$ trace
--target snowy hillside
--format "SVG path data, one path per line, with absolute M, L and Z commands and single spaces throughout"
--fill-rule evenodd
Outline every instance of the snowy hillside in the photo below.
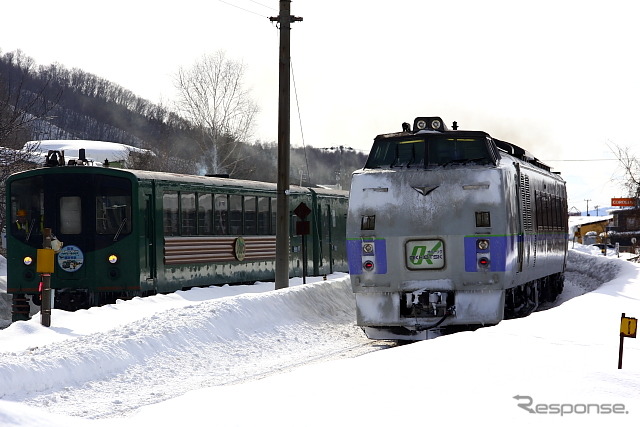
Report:
M 134 300 L 69 314 L 54 309 L 52 328 L 40 327 L 38 316 L 28 322 L 17 322 L 0 332 L 0 426 L 37 426 L 242 425 L 306 426 L 347 425 L 389 426 L 408 423 L 419 425 L 477 425 L 480 419 L 495 425 L 599 425 L 606 423 L 636 425 L 640 419 L 640 346 L 637 340 L 626 338 L 623 370 L 617 370 L 620 313 L 640 317 L 640 266 L 614 257 L 602 257 L 590 248 L 577 245 L 570 253 L 566 288 L 559 306 L 473 332 L 464 332 L 399 347 L 366 339 L 354 323 L 354 304 L 347 275 L 334 275 L 330 279 L 274 292 L 272 284 L 201 289 Z

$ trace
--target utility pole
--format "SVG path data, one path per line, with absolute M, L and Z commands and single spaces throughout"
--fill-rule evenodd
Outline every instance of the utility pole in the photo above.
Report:
M 592 199 L 584 199 L 587 203 L 587 216 L 590 216 L 589 211 L 588 202 Z
M 289 205 L 288 198 L 290 183 L 289 171 L 290 163 L 290 29 L 290 23 L 303 20 L 299 17 L 292 16 L 290 10 L 290 0 L 280 0 L 279 16 L 268 18 L 273 22 L 278 22 L 280 32 L 279 55 L 279 94 L 278 117 L 278 166 L 277 199 L 276 250 L 276 262 L 275 289 L 287 288 L 289 280 Z

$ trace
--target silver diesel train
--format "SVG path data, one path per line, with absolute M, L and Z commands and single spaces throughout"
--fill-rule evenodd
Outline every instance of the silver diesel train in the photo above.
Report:
M 439 117 L 417 117 L 412 127 L 404 122 L 402 132 L 376 136 L 365 167 L 353 174 L 347 223 L 347 254 L 353 290 L 356 298 L 357 322 L 371 339 L 421 340 L 429 337 L 428 331 L 472 325 L 492 325 L 504 319 L 525 316 L 534 311 L 542 301 L 553 301 L 562 292 L 567 251 L 567 203 L 565 181 L 521 147 L 494 138 L 482 131 L 457 130 L 456 121 L 450 131 Z

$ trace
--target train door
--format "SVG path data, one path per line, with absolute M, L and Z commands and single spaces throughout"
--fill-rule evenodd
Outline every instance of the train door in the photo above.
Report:
M 100 246 L 95 234 L 95 207 L 92 203 L 94 199 L 84 196 L 88 194 L 95 194 L 93 176 L 74 175 L 72 179 L 62 176 L 56 176 L 44 181 L 44 216 L 41 220 L 43 229 L 50 228 L 53 234 L 64 244 L 64 248 L 58 255 L 58 268 L 52 282 L 53 287 L 64 287 L 58 283 L 73 284 L 80 289 L 92 284 L 84 283 L 88 272 L 95 270 L 95 255 L 96 247 Z

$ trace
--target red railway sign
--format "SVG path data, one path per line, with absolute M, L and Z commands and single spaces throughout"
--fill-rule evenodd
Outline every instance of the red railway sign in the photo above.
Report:
M 611 205 L 614 206 L 635 207 L 636 205 L 636 199 L 634 198 L 612 198 L 611 201 Z

